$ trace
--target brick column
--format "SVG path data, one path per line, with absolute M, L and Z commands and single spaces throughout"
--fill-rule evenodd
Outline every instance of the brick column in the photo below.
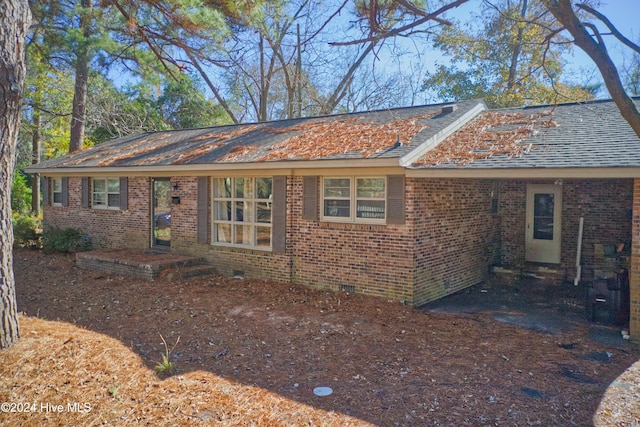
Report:
M 632 235 L 632 245 L 631 266 L 629 274 L 630 284 L 630 295 L 631 299 L 630 310 L 630 333 L 632 342 L 636 348 L 640 348 L 640 179 L 634 179 L 633 206 Z

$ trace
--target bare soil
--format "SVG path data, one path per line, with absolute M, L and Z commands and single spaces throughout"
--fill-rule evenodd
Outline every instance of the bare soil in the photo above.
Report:
M 76 269 L 73 256 L 21 250 L 14 254 L 18 308 L 28 317 L 67 322 L 111 338 L 92 343 L 105 353 L 115 345 L 122 345 L 143 361 L 137 370 L 154 369 L 164 349 L 160 335 L 171 345 L 179 341 L 171 356 L 180 373 L 173 377 L 156 379 L 162 392 L 131 397 L 141 417 L 119 418 L 122 423 L 153 424 L 150 414 L 157 410 L 167 425 L 187 425 L 202 421 L 222 425 L 318 425 L 318 410 L 325 425 L 368 424 L 383 426 L 460 426 L 591 425 L 598 405 L 609 384 L 638 358 L 630 350 L 591 339 L 592 325 L 573 321 L 569 327 L 547 330 L 503 322 L 489 311 L 449 312 L 413 308 L 375 298 L 269 282 L 209 276 L 181 279 L 174 271 L 153 282 Z M 280 398 L 285 403 L 271 406 L 257 396 L 255 403 L 263 412 L 253 409 L 243 419 L 209 416 L 223 411 L 221 400 L 202 397 L 197 405 L 194 396 L 217 396 L 213 390 L 224 382 Z M 12 372 L 18 366 L 0 367 L 0 397 L 27 392 L 23 378 Z M 22 343 L 35 329 L 47 327 L 23 316 Z M 93 372 L 89 360 L 83 371 L 88 381 L 98 375 L 99 363 Z M 333 394 L 319 398 L 312 391 L 319 386 L 331 387 Z M 139 374 L 140 390 L 147 390 L 153 375 Z M 295 410 L 295 418 L 273 418 L 266 415 Z M 172 412 L 159 403 L 164 398 L 180 409 Z M 59 384 L 56 379 L 42 376 L 40 382 Z M 113 378 L 113 385 L 123 387 L 122 378 Z M 26 363 L 17 356 L 13 363 Z M 104 383 L 100 393 L 108 395 Z M 113 419 L 104 414 L 105 424 Z

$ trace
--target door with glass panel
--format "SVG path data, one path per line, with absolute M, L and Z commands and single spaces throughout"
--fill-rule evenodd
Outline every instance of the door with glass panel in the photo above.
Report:
M 152 181 L 152 247 L 170 247 L 171 241 L 171 187 L 169 178 L 154 178 Z
M 560 264 L 561 250 L 561 233 L 562 187 L 554 185 L 531 185 L 527 185 L 526 205 L 526 220 L 525 259 L 530 262 L 551 263 Z

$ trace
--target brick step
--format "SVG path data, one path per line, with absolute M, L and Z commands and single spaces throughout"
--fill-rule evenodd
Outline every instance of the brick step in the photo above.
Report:
M 168 252 L 151 250 L 146 251 L 126 250 L 97 250 L 89 252 L 80 252 L 76 254 L 76 265 L 81 268 L 96 270 L 112 274 L 123 274 L 152 280 L 160 275 L 165 276 L 173 275 L 176 270 L 185 270 L 189 276 L 182 276 L 187 277 L 212 273 L 212 268 L 203 264 L 203 260 L 198 257 L 191 257 L 175 255 Z
M 217 270 L 213 267 L 209 265 L 203 264 L 195 264 L 179 268 L 179 273 L 181 277 L 186 278 L 213 274 L 217 274 Z

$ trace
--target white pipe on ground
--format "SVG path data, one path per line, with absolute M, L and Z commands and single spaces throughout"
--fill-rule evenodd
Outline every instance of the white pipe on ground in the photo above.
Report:
M 582 244 L 583 234 L 584 218 L 580 216 L 579 223 L 579 228 L 577 248 L 576 263 L 576 276 L 574 280 L 574 286 L 578 286 L 581 278 L 581 256 Z

